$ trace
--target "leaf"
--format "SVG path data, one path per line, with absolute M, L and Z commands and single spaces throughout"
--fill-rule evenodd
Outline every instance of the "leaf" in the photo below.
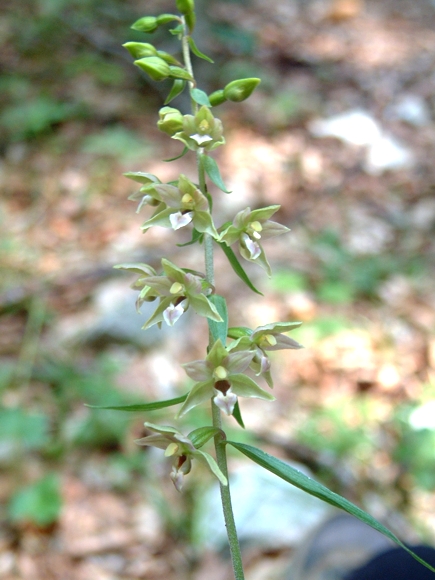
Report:
M 224 242 L 218 242 L 218 243 L 227 257 L 234 271 L 239 277 L 251 290 L 260 295 L 263 296 L 263 293 L 258 290 L 253 284 L 238 260 L 235 254 L 231 248 Z
M 59 517 L 62 505 L 59 480 L 55 474 L 48 474 L 43 478 L 15 492 L 8 506 L 9 517 L 15 522 L 31 522 L 43 527 L 54 523 Z
M 107 410 L 114 410 L 130 412 L 151 411 L 183 403 L 186 399 L 188 394 L 187 392 L 186 394 L 176 398 L 165 400 L 146 403 L 118 406 L 106 406 L 84 405 L 90 408 L 96 409 Z
M 170 102 L 180 94 L 181 94 L 184 89 L 186 85 L 186 81 L 182 79 L 175 79 L 170 92 L 168 96 L 164 102 L 165 105 L 169 104 Z
M 405 550 L 418 561 L 435 573 L 435 569 L 423 560 L 404 544 L 389 530 L 373 517 L 343 497 L 333 492 L 323 485 L 312 479 L 291 466 L 275 457 L 270 455 L 259 449 L 250 445 L 231 441 L 225 441 L 234 447 L 253 461 L 284 480 L 311 495 L 318 498 L 327 503 L 343 510 L 359 519 L 366 524 L 383 534 Z
M 221 176 L 220 171 L 216 162 L 213 158 L 207 155 L 203 154 L 199 156 L 200 158 L 203 168 L 210 178 L 215 185 L 225 193 L 232 193 L 226 189 Z
M 239 425 L 244 429 L 245 427 L 241 414 L 239 403 L 237 400 L 233 412 L 233 416 L 236 420 Z
M 209 426 L 207 427 L 201 427 L 194 430 L 188 434 L 188 437 L 192 442 L 196 449 L 198 449 L 206 443 L 213 437 L 217 435 L 223 435 L 221 429 Z
M 188 40 L 191 51 L 198 57 L 210 63 L 214 63 L 214 61 L 209 57 L 200 51 L 196 45 L 196 44 L 192 37 L 189 36 Z
M 193 228 L 192 233 L 192 239 L 188 242 L 180 244 L 175 244 L 179 247 L 184 247 L 190 245 L 191 245 L 197 242 L 202 243 L 203 234 L 195 229 L 196 228 Z
M 200 105 L 204 105 L 208 107 L 212 106 L 210 102 L 207 94 L 203 91 L 199 89 L 195 88 L 193 88 L 190 92 L 192 98 L 196 103 Z
M 181 154 L 175 157 L 168 159 L 162 160 L 165 162 L 169 162 L 177 160 L 184 156 L 188 151 L 189 150 L 187 146 L 185 146 Z
M 214 340 L 217 341 L 219 338 L 224 346 L 227 338 L 228 326 L 228 314 L 226 302 L 222 296 L 214 294 L 209 297 L 208 296 L 208 300 L 213 303 L 216 309 L 223 320 L 223 322 L 217 322 L 213 320 L 208 319 L 209 328 Z

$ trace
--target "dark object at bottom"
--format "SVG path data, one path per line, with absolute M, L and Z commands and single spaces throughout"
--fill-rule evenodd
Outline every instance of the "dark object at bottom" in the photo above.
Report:
M 417 561 L 403 549 L 399 548 L 394 548 L 380 554 L 375 557 L 362 567 L 346 576 L 345 580 L 435 580 L 435 574 Z M 418 556 L 434 567 L 435 567 L 435 549 L 424 546 L 410 547 Z

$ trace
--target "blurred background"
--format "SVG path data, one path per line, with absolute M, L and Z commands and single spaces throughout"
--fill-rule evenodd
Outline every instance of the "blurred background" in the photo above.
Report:
M 201 248 L 175 247 L 173 233 L 156 227 L 143 235 L 139 227 L 149 213 L 136 214 L 134 203 L 126 199 L 136 188 L 121 173 L 145 170 L 168 182 L 182 172 L 195 179 L 195 160 L 189 156 L 169 164 L 161 161 L 181 153 L 181 145 L 158 132 L 154 122 L 170 86 L 151 82 L 134 65 L 122 42 L 149 41 L 170 52 L 179 48 L 164 29 L 151 37 L 128 29 L 142 15 L 175 11 L 171 0 L 34 0 L 3 0 L 0 17 L 0 575 L 8 580 L 32 579 L 97 580 L 231 578 L 221 530 L 214 530 L 216 490 L 208 475 L 197 468 L 188 478 L 183 495 L 177 494 L 167 476 L 170 467 L 158 452 L 135 447 L 133 440 L 143 434 L 143 420 L 170 424 L 174 410 L 145 415 L 91 410 L 84 405 L 126 404 L 176 396 L 190 385 L 179 364 L 202 356 L 207 333 L 204 321 L 184 316 L 171 332 L 139 329 L 152 310 L 136 314 L 130 276 L 112 269 L 116 263 L 142 261 L 157 267 L 163 255 L 185 267 L 202 268 Z M 231 196 L 215 191 L 218 226 L 243 208 L 281 203 L 278 219 L 293 231 L 264 245 L 275 275 L 269 280 L 251 263 L 245 268 L 266 297 L 255 296 L 233 273 L 222 255 L 216 254 L 217 292 L 229 297 L 231 324 L 256 326 L 274 321 L 300 320 L 304 324 L 292 334 L 306 349 L 276 353 L 273 372 L 278 403 L 240 402 L 247 430 L 243 433 L 231 418 L 226 421 L 230 436 L 262 447 L 306 471 L 383 520 L 406 539 L 435 542 L 435 296 L 433 292 L 435 212 L 435 2 L 428 0 L 218 0 L 197 0 L 199 23 L 194 37 L 200 49 L 214 58 L 215 66 L 195 58 L 194 67 L 208 93 L 239 77 L 260 76 L 263 82 L 248 102 L 214 109 L 224 123 L 227 145 L 215 153 Z M 305 532 L 325 515 L 324 507 L 261 475 L 234 453 L 230 464 L 235 477 L 236 511 L 250 580 L 282 578 L 282 571 Z M 183 421 L 186 432 L 204 423 L 207 411 L 195 410 Z M 172 103 L 187 113 L 189 105 L 182 97 Z M 179 232 L 176 242 L 188 241 L 188 232 Z

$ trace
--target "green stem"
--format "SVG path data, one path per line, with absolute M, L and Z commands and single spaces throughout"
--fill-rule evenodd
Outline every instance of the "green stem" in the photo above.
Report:
M 232 561 L 235 580 L 244 580 L 244 574 L 240 548 L 237 533 L 232 506 L 229 482 L 228 481 L 228 472 L 226 452 L 226 445 L 223 444 L 220 436 L 216 436 L 214 440 L 217 463 L 221 471 L 227 479 L 228 485 L 220 485 L 220 491 L 224 517 Z M 210 284 L 214 285 L 213 237 L 205 232 L 204 237 L 204 252 L 206 275 L 206 279 Z M 194 78 L 190 55 L 190 49 L 188 41 L 188 32 L 186 24 L 183 16 L 183 26 L 182 47 L 183 57 L 186 68 L 192 77 Z M 200 157 L 202 151 L 198 151 L 197 158 L 199 181 L 199 186 L 202 193 L 208 197 L 205 174 Z M 222 430 L 221 410 L 216 406 L 211 400 L 212 410 L 213 426 L 218 429 Z M 192 110 L 194 115 L 197 111 L 199 105 L 192 99 Z M 209 346 L 211 347 L 213 342 L 213 338 L 210 332 L 210 341 Z M 190 82 L 190 88 L 195 87 L 194 83 Z

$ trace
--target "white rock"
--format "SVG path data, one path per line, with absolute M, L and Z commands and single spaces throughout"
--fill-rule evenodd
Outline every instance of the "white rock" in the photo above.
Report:
M 301 537 L 321 521 L 331 508 L 322 501 L 307 494 L 255 464 L 243 464 L 230 478 L 232 501 L 240 542 L 259 545 L 263 548 L 272 548 L 294 546 L 300 541 Z M 200 544 L 206 548 L 219 549 L 227 543 L 218 485 L 211 487 L 200 500 L 194 534 Z M 298 464 L 291 465 L 305 474 L 310 475 L 305 467 Z

